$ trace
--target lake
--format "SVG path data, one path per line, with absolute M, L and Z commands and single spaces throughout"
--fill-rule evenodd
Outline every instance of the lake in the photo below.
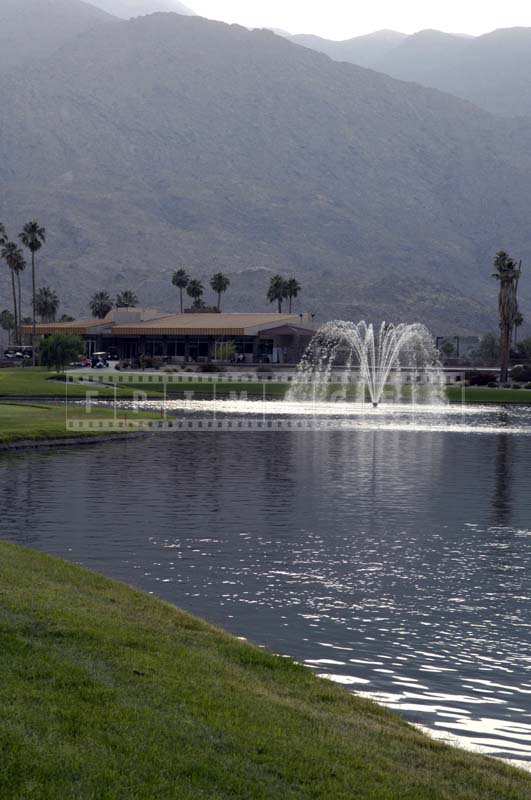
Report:
M 368 412 L 329 428 L 237 431 L 183 429 L 176 432 L 87 447 L 2 455 L 0 459 L 0 507 L 3 538 L 66 558 L 144 589 L 276 652 L 294 657 L 317 673 L 395 709 L 436 736 L 531 766 L 531 489 L 531 412 L 517 408 L 507 411 L 484 409 L 426 420 Z

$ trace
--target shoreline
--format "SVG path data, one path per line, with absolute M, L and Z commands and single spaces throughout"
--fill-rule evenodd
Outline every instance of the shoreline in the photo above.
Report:
M 74 789 L 79 796 L 99 795 L 102 790 L 125 797 L 133 785 L 139 796 L 232 797 L 236 800 L 292 796 L 294 787 L 299 800 L 310 800 L 426 797 L 438 800 L 451 796 L 457 800 L 522 800 L 530 795 L 531 775 L 499 760 L 435 741 L 393 712 L 316 676 L 307 667 L 251 644 L 144 592 L 58 558 L 0 540 L 0 590 L 5 601 L 4 633 L 8 645 L 0 655 L 6 731 L 17 741 L 16 750 L 7 748 L 0 788 L 1 796 L 23 796 L 30 787 L 46 782 L 48 797 L 61 798 Z
M 77 435 L 61 437 L 56 437 L 33 439 L 22 439 L 9 442 L 0 442 L 0 452 L 19 451 L 37 449 L 51 449 L 64 446 L 70 446 L 91 445 L 127 439 L 135 439 L 148 436 L 149 432 L 129 432 L 125 431 L 121 433 L 107 434 L 98 434 L 82 436 Z

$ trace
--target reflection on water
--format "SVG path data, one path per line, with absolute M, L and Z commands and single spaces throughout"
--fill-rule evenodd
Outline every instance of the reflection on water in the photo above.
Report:
M 508 759 L 531 763 L 531 632 L 529 569 L 531 549 L 531 498 L 528 486 L 531 462 L 528 438 L 506 432 L 530 425 L 526 413 L 516 410 L 503 416 L 489 411 L 477 424 L 500 432 L 474 436 L 436 430 L 346 428 L 329 431 L 219 433 L 182 432 L 82 449 L 3 456 L 0 462 L 0 505 L 3 537 L 63 556 L 144 588 L 278 652 L 291 655 L 316 672 L 360 694 L 377 699 L 433 733 Z

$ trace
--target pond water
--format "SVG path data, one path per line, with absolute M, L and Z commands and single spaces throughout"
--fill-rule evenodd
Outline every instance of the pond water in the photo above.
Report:
M 0 459 L 1 537 L 66 558 L 138 586 L 276 652 L 292 656 L 316 672 L 391 707 L 439 737 L 531 766 L 531 490 L 531 412 L 490 409 L 412 421 L 405 415 L 361 414 L 329 428 L 232 431 L 191 429 L 91 447 L 3 455 Z

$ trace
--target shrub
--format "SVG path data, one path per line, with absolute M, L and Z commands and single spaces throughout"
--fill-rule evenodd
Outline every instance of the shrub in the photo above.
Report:
M 216 365 L 211 363 L 202 363 L 200 366 L 199 371 L 203 373 L 215 373 L 220 372 L 220 368 Z
M 518 365 L 513 367 L 511 371 L 511 378 L 516 381 L 521 382 L 527 382 L 531 381 L 531 365 Z
M 496 377 L 497 379 L 496 373 L 490 372 L 475 371 L 471 371 L 467 373 L 468 385 L 473 386 L 487 386 L 493 383 L 497 386 Z
M 49 369 L 54 368 L 59 372 L 63 371 L 67 364 L 80 358 L 80 354 L 84 353 L 85 347 L 84 343 L 80 336 L 66 334 L 55 334 L 45 338 L 40 345 L 40 356 L 41 364 Z

